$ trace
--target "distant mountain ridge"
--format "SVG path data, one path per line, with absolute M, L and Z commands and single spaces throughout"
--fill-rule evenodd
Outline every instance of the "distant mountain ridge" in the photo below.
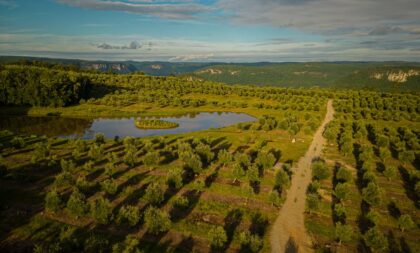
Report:
M 420 63 L 416 62 L 320 62 L 295 63 L 291 62 L 279 63 L 266 62 L 246 63 L 228 63 L 212 62 L 208 63 L 198 62 L 174 62 L 152 61 L 143 62 L 131 61 L 96 61 L 46 58 L 11 56 L 0 56 L 0 63 L 12 63 L 22 61 L 40 61 L 54 64 L 73 65 L 83 69 L 97 70 L 103 72 L 111 71 L 115 73 L 122 73 L 143 72 L 148 75 L 159 76 L 179 75 L 231 84 L 241 84 L 264 85 L 291 87 L 311 87 L 315 86 L 324 87 L 370 89 L 392 91 L 420 91 Z

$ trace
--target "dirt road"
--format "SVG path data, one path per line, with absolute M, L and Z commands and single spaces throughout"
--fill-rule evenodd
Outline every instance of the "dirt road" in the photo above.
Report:
M 293 169 L 293 175 L 290 188 L 287 193 L 287 198 L 279 213 L 271 232 L 270 241 L 273 253 L 296 252 L 313 252 L 312 245 L 310 236 L 306 232 L 304 224 L 304 217 L 306 193 L 307 186 L 311 181 L 311 171 L 310 169 L 312 158 L 320 156 L 325 140 L 322 135 L 324 129 L 327 123 L 333 119 L 334 110 L 332 104 L 332 100 L 329 100 L 327 104 L 327 112 L 322 124 L 317 130 L 310 146 L 306 153 L 299 161 Z

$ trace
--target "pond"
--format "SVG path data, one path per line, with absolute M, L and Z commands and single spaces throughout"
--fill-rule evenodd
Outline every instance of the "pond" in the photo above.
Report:
M 128 118 L 97 118 L 95 119 L 89 118 L 47 117 L 17 116 L 2 116 L 0 119 L 0 130 L 9 130 L 15 133 L 43 135 L 51 137 L 62 137 L 88 139 L 93 139 L 96 133 L 102 133 L 108 138 L 131 136 L 136 137 L 157 136 L 171 134 L 177 134 L 224 127 L 240 123 L 251 122 L 256 120 L 255 118 L 243 113 L 217 112 L 213 113 L 204 112 L 202 113 L 193 113 L 181 116 L 161 117 L 147 117 L 146 119 L 158 118 L 162 120 L 178 123 L 179 127 L 170 129 L 151 129 L 146 130 L 137 128 L 134 123 L 136 117 Z

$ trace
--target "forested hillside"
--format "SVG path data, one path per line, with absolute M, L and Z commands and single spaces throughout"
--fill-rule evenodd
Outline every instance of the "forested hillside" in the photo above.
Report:
M 212 66 L 194 72 L 195 76 L 209 80 L 231 84 L 243 84 L 270 85 L 290 87 L 311 87 L 316 86 L 323 87 L 367 89 L 392 91 L 415 90 L 420 90 L 420 65 L 417 63 L 388 63 L 289 63 L 279 64 L 271 63 L 256 65 L 239 65 L 233 64 Z

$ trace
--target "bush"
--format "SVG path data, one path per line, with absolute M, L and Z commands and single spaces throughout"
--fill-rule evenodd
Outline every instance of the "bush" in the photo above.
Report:
M 103 157 L 103 150 L 102 146 L 95 144 L 94 144 L 90 146 L 88 153 L 88 155 L 92 160 L 97 161 L 101 160 Z
M 17 149 L 24 148 L 26 144 L 24 139 L 21 137 L 14 137 L 10 142 L 10 143 L 13 147 Z
M 112 246 L 112 253 L 142 253 L 142 252 L 139 247 L 140 243 L 138 239 L 135 236 L 131 235 L 127 235 L 124 241 L 125 242 L 118 243 Z
M 47 193 L 45 199 L 45 208 L 50 211 L 55 212 L 59 211 L 62 205 L 62 201 L 61 197 L 57 192 L 56 190 L 52 190 Z
M 366 245 L 374 251 L 386 251 L 388 248 L 388 241 L 386 237 L 375 227 L 373 227 L 368 230 L 363 236 Z
M 263 240 L 257 235 L 253 235 L 248 231 L 244 231 L 246 232 L 241 232 L 239 236 L 239 241 L 242 247 L 249 249 L 250 252 L 254 252 L 255 253 L 260 251 L 263 245 Z
M 313 163 L 311 167 L 312 167 L 312 173 L 313 179 L 320 180 L 324 180 L 329 178 L 330 176 L 330 172 L 328 168 L 325 163 L 320 161 L 317 161 Z
M 306 208 L 309 212 L 310 213 L 319 209 L 319 196 L 317 194 L 311 193 L 309 194 L 307 194 L 306 203 Z
M 413 221 L 410 215 L 406 214 L 405 215 L 401 215 L 398 220 L 398 225 L 402 232 L 404 232 L 406 230 L 411 229 L 416 227 L 416 225 Z
M 150 168 L 152 168 L 158 164 L 159 164 L 159 157 L 160 159 L 159 153 L 155 152 L 157 151 L 151 151 L 153 152 L 149 152 L 144 155 L 143 160 L 144 165 L 145 165 Z
M 351 226 L 343 224 L 339 222 L 338 222 L 335 227 L 335 237 L 336 239 L 339 243 L 340 244 L 343 242 L 347 242 L 351 241 L 353 235 L 353 231 L 351 227 Z
M 290 185 L 290 180 L 289 176 L 284 170 L 280 169 L 279 169 L 277 170 L 276 170 L 274 186 L 274 188 L 280 191 L 281 192 L 285 189 L 287 189 Z
M 144 197 L 147 202 L 152 205 L 157 205 L 163 202 L 164 198 L 164 192 L 161 186 L 157 183 L 151 183 L 146 189 Z
M 406 163 L 412 163 L 415 159 L 415 153 L 412 151 L 408 151 L 406 150 L 398 153 L 398 158 L 401 162 Z
M 395 177 L 397 173 L 397 169 L 393 166 L 385 166 L 385 168 L 383 172 L 384 176 L 389 180 L 390 180 Z
M 338 183 L 335 188 L 334 193 L 335 197 L 339 199 L 340 200 L 345 200 L 347 199 L 350 192 L 349 186 L 348 183 Z
M 218 161 L 224 166 L 230 162 L 231 162 L 233 158 L 232 156 L 227 150 L 223 149 L 224 150 L 220 150 L 218 154 Z
M 177 189 L 181 188 L 183 185 L 183 170 L 179 168 L 173 168 L 171 169 L 170 169 L 167 175 L 166 180 L 167 185 L 172 188 Z
M 74 190 L 72 194 L 71 194 L 66 206 L 68 210 L 70 213 L 71 214 L 76 217 L 76 218 L 85 215 L 88 210 L 88 206 L 86 202 L 86 197 L 81 193 L 77 190 Z
M 362 196 L 364 201 L 370 205 L 379 205 L 381 202 L 381 192 L 380 188 L 376 184 L 371 182 L 362 190 Z
M 160 210 L 152 206 L 146 210 L 144 217 L 145 225 L 149 232 L 153 234 L 158 234 L 165 231 L 169 230 L 171 226 L 171 222 L 169 216 L 166 212 Z
M 265 169 L 269 169 L 273 168 L 276 161 L 276 159 L 272 153 L 262 152 L 261 151 L 258 155 L 257 159 L 256 157 L 256 162 L 261 168 Z
M 352 179 L 352 173 L 350 171 L 343 167 L 340 167 L 337 172 L 336 177 L 336 179 L 340 182 L 350 182 Z
M 116 180 L 111 179 L 107 179 L 102 182 L 101 181 L 101 186 L 102 190 L 106 192 L 107 194 L 111 195 L 115 195 L 117 193 L 118 189 L 118 184 L 114 181 Z
M 93 201 L 95 202 L 91 203 L 90 212 L 92 216 L 98 223 L 103 224 L 108 224 L 112 218 L 113 208 L 109 200 L 102 198 L 104 197 L 100 197 L 97 199 Z
M 221 226 L 216 226 L 209 230 L 208 235 L 211 247 L 215 249 L 222 249 L 225 245 L 227 241 L 227 235 L 223 227 Z
M 117 217 L 117 223 L 121 224 L 125 223 L 129 225 L 129 226 L 133 226 L 137 225 L 140 219 L 140 211 L 138 207 L 137 206 L 133 206 L 127 205 L 128 206 L 123 206 L 119 211 Z

